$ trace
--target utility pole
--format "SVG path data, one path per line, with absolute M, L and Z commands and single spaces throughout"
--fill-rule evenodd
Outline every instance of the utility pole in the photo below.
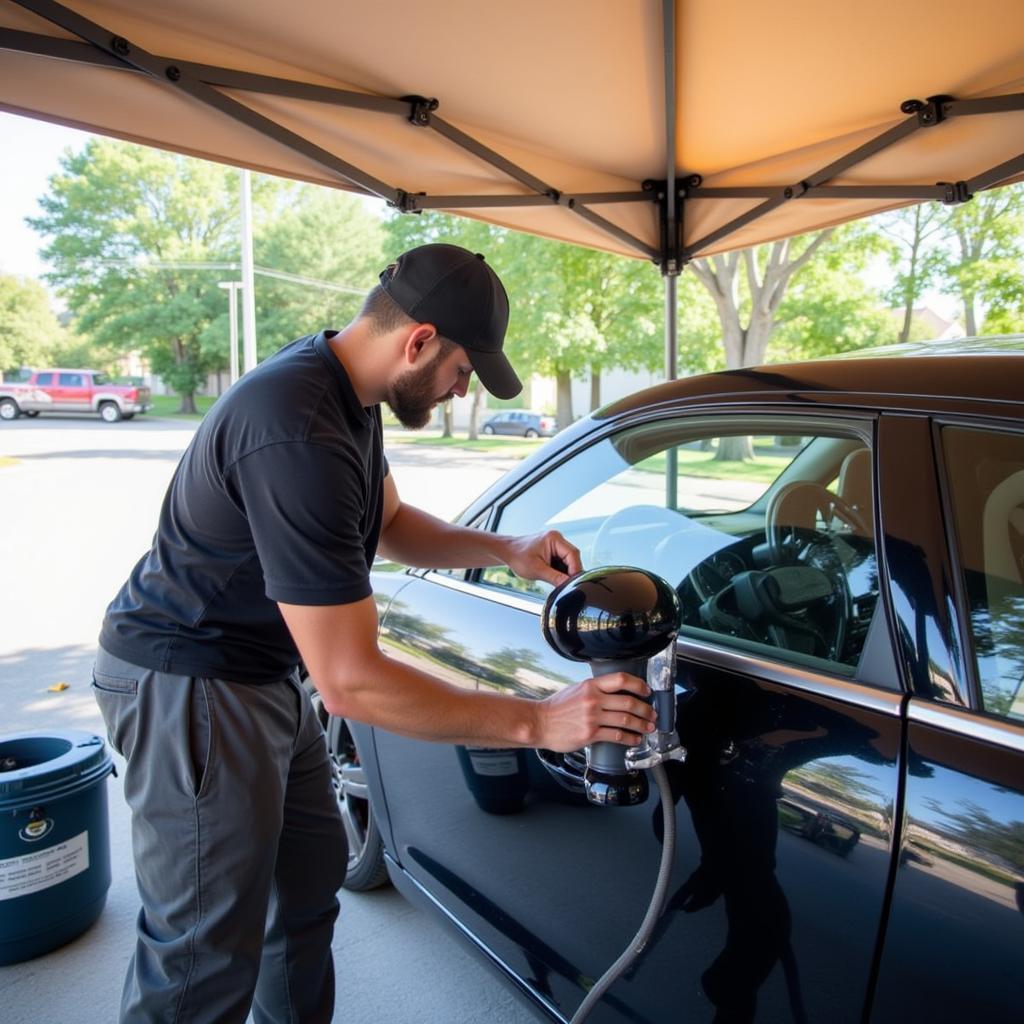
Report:
M 230 330 L 230 346 L 229 350 L 230 368 L 230 383 L 234 384 L 240 376 L 238 340 L 237 294 L 242 287 L 242 282 L 237 281 L 219 282 L 218 287 L 227 290 L 229 294 Z
M 243 332 L 243 369 L 246 373 L 257 365 L 254 280 L 253 237 L 252 227 L 250 171 L 242 168 L 241 175 L 242 278 Z

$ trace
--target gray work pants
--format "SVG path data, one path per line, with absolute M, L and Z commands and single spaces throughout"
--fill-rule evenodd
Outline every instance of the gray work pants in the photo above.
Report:
M 324 734 L 308 697 L 295 679 L 262 686 L 154 672 L 117 659 L 100 649 L 94 672 L 94 693 L 106 723 L 111 744 L 127 761 L 123 790 L 131 810 L 134 859 L 142 907 L 138 917 L 136 948 L 125 980 L 120 1019 L 125 1024 L 160 1022 L 190 1024 L 244 1022 L 251 1008 L 257 1024 L 329 1024 L 333 1011 L 334 979 L 330 942 L 347 861 L 347 845 L 333 789 Z

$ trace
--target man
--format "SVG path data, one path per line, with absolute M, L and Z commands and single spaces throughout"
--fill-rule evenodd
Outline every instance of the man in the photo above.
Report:
M 125 793 L 133 814 L 133 846 L 141 901 L 136 948 L 122 996 L 121 1021 L 243 1022 L 251 1006 L 257 1022 L 329 1022 L 333 1003 L 332 931 L 347 855 L 321 728 L 295 672 L 301 657 L 329 712 L 416 737 L 450 743 L 575 750 L 595 740 L 630 742 L 654 727 L 643 681 L 622 675 L 593 679 L 542 701 L 465 691 L 387 657 L 380 649 L 368 571 L 376 551 L 414 566 L 469 567 L 504 564 L 526 578 L 559 582 L 580 566 L 579 552 L 556 532 L 530 537 L 504 537 L 450 525 L 402 502 L 382 452 L 380 402 L 387 402 L 404 425 L 421 428 L 438 402 L 466 393 L 473 371 L 497 397 L 512 398 L 522 388 L 502 349 L 509 309 L 503 287 L 483 257 L 446 244 L 411 249 L 385 270 L 358 317 L 339 333 L 328 331 L 293 342 L 241 379 L 204 418 L 169 485 L 154 543 L 106 611 L 93 681 L 112 744 L 126 758 Z

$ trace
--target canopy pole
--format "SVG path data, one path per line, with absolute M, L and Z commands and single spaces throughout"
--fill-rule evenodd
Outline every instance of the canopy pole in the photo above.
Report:
M 677 276 L 681 269 L 679 254 L 681 238 L 680 214 L 677 210 L 676 164 L 676 0 L 663 0 L 663 23 L 666 144 L 666 186 L 663 206 L 664 228 L 662 235 L 663 250 L 661 267 L 664 283 L 664 324 L 665 376 L 667 381 L 676 380 L 678 374 Z M 676 509 L 678 502 L 677 488 L 678 484 L 677 451 L 674 445 L 666 451 L 666 508 Z

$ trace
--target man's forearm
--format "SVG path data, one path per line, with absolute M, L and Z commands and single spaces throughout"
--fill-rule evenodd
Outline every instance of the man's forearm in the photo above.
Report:
M 445 522 L 415 507 L 402 503 L 380 540 L 378 550 L 381 555 L 406 565 L 425 568 L 475 568 L 508 563 L 508 538 L 480 530 L 466 528 Z
M 362 664 L 338 666 L 333 670 L 322 666 L 320 677 L 313 676 L 327 712 L 415 738 L 457 744 L 529 747 L 539 745 L 542 737 L 539 706 L 536 701 L 505 695 L 461 689 L 379 652 L 376 657 Z

